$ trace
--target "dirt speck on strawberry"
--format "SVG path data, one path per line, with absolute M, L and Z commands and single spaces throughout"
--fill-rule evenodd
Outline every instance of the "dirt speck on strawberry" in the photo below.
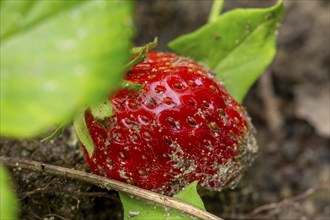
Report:
M 215 77 L 213 72 L 190 59 L 171 54 L 155 52 L 148 52 L 145 60 L 130 69 L 125 79 L 133 83 L 143 84 L 143 89 L 139 91 L 134 91 L 122 89 L 109 98 L 113 106 L 113 115 L 100 120 L 87 110 L 85 114 L 85 120 L 95 147 L 93 155 L 86 155 L 89 166 L 96 173 L 111 178 L 164 194 L 173 195 L 193 181 L 198 180 L 200 186 L 212 190 L 219 190 L 235 186 L 245 169 L 253 161 L 258 149 L 254 136 L 254 130 L 247 114 L 243 107 L 230 96 L 221 82 Z

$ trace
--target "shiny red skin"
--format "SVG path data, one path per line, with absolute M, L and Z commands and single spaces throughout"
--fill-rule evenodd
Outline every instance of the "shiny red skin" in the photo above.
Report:
M 109 98 L 113 106 L 113 116 L 101 120 L 93 117 L 90 111 L 86 111 L 85 120 L 95 145 L 94 153 L 91 158 L 86 154 L 89 166 L 96 173 L 117 180 L 135 185 L 147 189 L 170 195 L 177 192 L 183 187 L 194 180 L 198 180 L 200 185 L 210 189 L 218 190 L 229 185 L 239 174 L 241 168 L 238 160 L 240 147 L 245 140 L 250 129 L 245 110 L 228 93 L 220 81 L 215 80 L 211 71 L 199 65 L 190 59 L 171 54 L 149 52 L 144 62 L 138 64 L 130 69 L 127 74 L 126 80 L 144 85 L 142 91 L 121 90 Z M 219 170 L 230 166 L 230 172 L 223 175 Z

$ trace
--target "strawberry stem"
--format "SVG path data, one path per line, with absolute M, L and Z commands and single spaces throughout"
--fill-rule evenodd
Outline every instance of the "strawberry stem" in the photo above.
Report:
M 222 10 L 224 4 L 224 0 L 214 0 L 212 5 L 208 21 L 208 23 L 214 22 L 219 16 Z
M 150 50 L 156 47 L 157 47 L 158 42 L 158 38 L 156 36 L 153 41 L 148 43 L 145 45 L 141 47 L 135 47 L 131 49 L 133 50 L 131 50 L 133 54 L 139 54 L 145 50 L 149 51 Z

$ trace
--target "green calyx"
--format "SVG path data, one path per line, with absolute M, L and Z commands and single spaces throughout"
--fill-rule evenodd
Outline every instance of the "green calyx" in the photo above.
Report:
M 92 156 L 95 148 L 94 143 L 89 133 L 85 120 L 85 108 L 78 113 L 74 119 L 73 124 L 77 135 L 81 143 L 83 144 L 87 151 L 90 158 Z
M 85 147 L 90 157 L 91 157 L 94 151 L 95 146 L 93 141 L 89 133 L 89 130 L 86 123 L 85 118 L 85 111 L 87 110 L 83 109 L 85 110 L 80 111 L 74 119 L 74 120 L 73 124 L 79 139 L 81 142 Z M 103 103 L 89 108 L 94 118 L 102 120 L 103 119 L 112 116 L 112 107 L 111 103 L 108 100 Z

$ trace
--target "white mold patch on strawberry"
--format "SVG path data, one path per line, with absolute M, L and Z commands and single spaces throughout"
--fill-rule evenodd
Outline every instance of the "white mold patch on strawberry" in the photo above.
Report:
M 101 175 L 150 190 L 169 195 L 173 195 L 190 183 L 197 180 L 201 186 L 211 190 L 221 190 L 227 187 L 233 187 L 237 183 L 246 167 L 252 163 L 258 149 L 254 136 L 254 130 L 247 114 L 243 107 L 230 96 L 222 84 L 211 71 L 190 59 L 171 54 L 148 52 L 144 61 L 130 68 L 125 79 L 130 83 L 143 85 L 142 90 L 131 90 L 124 88 L 109 97 L 109 101 L 112 105 L 112 114 L 107 117 L 99 117 L 90 110 L 86 111 L 84 120 L 94 145 L 94 150 L 91 154 L 86 151 L 87 161 L 92 171 Z

